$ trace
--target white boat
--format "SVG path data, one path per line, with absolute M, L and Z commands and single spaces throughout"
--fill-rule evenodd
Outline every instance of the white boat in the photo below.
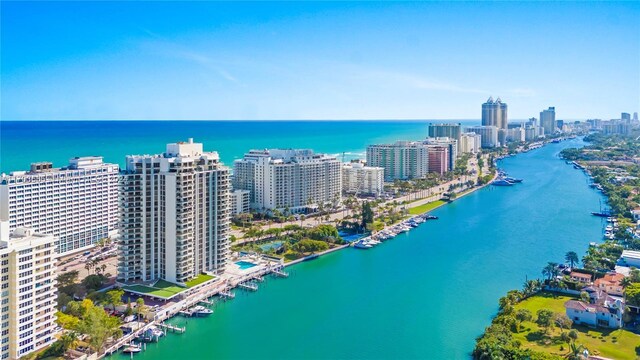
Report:
M 607 226 L 606 226 L 605 230 L 611 232 L 609 231 L 613 231 L 613 226 L 609 225 Z
M 131 343 L 123 349 L 123 353 L 128 353 L 132 354 L 134 353 L 138 353 L 142 351 L 142 349 L 140 345 L 136 345 L 132 343 Z
M 198 305 L 190 309 L 190 310 L 194 316 L 208 316 L 212 314 L 213 314 L 213 310 L 212 310 L 200 305 Z
M 354 243 L 354 248 L 363 249 L 368 249 L 373 247 L 373 245 L 372 245 L 367 242 L 361 240 L 359 241 Z

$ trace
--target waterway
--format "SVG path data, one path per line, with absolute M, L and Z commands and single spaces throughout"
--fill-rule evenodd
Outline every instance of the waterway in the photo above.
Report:
M 541 277 L 541 270 L 547 261 L 562 262 L 565 252 L 572 250 L 583 255 L 589 243 L 601 239 L 602 219 L 591 216 L 589 212 L 598 209 L 601 195 L 588 187 L 586 175 L 556 157 L 562 148 L 583 146 L 581 139 L 573 139 L 505 159 L 498 164 L 511 175 L 524 179 L 524 183 L 511 187 L 487 187 L 431 212 L 440 218 L 369 250 L 347 249 L 291 267 L 292 276 L 287 279 L 270 279 L 255 293 L 238 292 L 235 300 L 218 304 L 213 315 L 205 319 L 175 319 L 187 327 L 186 334 L 170 334 L 157 344 L 149 344 L 145 352 L 137 355 L 137 359 L 334 359 L 352 358 L 371 359 L 467 359 L 473 347 L 475 339 L 490 322 L 497 309 L 497 301 L 509 289 L 520 288 L 526 278 Z

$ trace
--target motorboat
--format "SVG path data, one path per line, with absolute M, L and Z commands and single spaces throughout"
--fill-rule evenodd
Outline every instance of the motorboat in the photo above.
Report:
M 123 349 L 123 353 L 133 354 L 134 353 L 138 353 L 142 351 L 142 349 L 140 345 L 137 345 L 133 343 L 131 343 Z
M 198 305 L 190 309 L 190 310 L 194 316 L 202 317 L 211 315 L 212 313 L 213 315 L 213 310 L 212 310 L 200 305 Z

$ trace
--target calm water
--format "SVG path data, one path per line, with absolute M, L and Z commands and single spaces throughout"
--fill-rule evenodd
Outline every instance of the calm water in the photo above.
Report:
M 432 212 L 440 218 L 369 250 L 346 249 L 291 268 L 292 276 L 287 279 L 269 279 L 256 294 L 239 291 L 235 300 L 217 305 L 215 314 L 206 319 L 175 319 L 188 327 L 183 335 L 170 334 L 158 344 L 149 344 L 145 353 L 136 355 L 136 359 L 335 359 L 352 358 L 375 359 L 467 359 L 476 338 L 490 322 L 498 300 L 507 290 L 520 287 L 527 277 L 539 277 L 541 268 L 548 261 L 562 261 L 565 252 L 573 250 L 582 255 L 590 242 L 600 239 L 602 221 L 588 214 L 599 206 L 599 195 L 587 186 L 585 176 L 556 157 L 563 147 L 583 145 L 580 140 L 571 140 L 504 160 L 501 164 L 511 175 L 524 178 L 523 184 L 507 188 L 486 188 Z
M 86 122 L 80 121 L 48 122 L 22 122 L 0 121 L 0 172 L 27 170 L 31 162 L 52 161 L 55 166 L 65 166 L 71 157 L 95 155 L 103 156 L 106 161 L 123 165 L 127 154 L 154 154 L 164 152 L 166 143 L 186 140 L 191 137 L 204 144 L 205 150 L 218 151 L 223 161 L 228 165 L 251 149 L 282 147 L 287 148 L 312 148 L 316 151 L 342 155 L 345 151 L 345 160 L 357 157 L 363 157 L 367 144 L 399 140 L 418 140 L 426 137 L 429 120 L 419 121 L 320 121 L 314 122 L 292 121 L 166 121 Z M 476 125 L 479 121 L 465 121 L 463 125 Z

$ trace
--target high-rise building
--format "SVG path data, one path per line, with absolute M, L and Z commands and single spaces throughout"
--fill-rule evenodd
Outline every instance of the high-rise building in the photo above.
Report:
M 396 143 L 390 144 L 384 144 L 368 145 L 366 152 L 366 161 L 369 166 L 381 167 L 384 168 L 384 173 L 385 181 L 390 182 L 397 180 L 417 179 L 425 177 L 429 171 L 428 160 L 429 159 L 428 150 L 429 146 L 422 142 L 402 141 L 397 141 Z
M 498 137 L 498 128 L 494 126 L 474 126 L 466 128 L 466 131 L 475 133 L 481 136 L 481 148 L 493 148 L 499 146 Z
M 555 111 L 555 107 L 549 107 L 549 108 L 540 112 L 540 125 L 544 130 L 544 134 L 551 135 L 555 132 L 556 128 Z
M 359 162 L 343 163 L 342 170 L 342 184 L 344 192 L 350 194 L 358 194 L 379 196 L 383 194 L 384 188 L 384 168 L 380 167 L 371 167 Z
M 507 129 L 508 125 L 507 104 L 502 102 L 500 98 L 496 98 L 495 102 L 491 96 L 486 103 L 482 104 L 482 126 L 494 126 L 499 129 Z
M 461 144 L 459 144 L 461 133 L 461 124 L 429 124 L 428 135 L 431 138 L 448 138 L 456 140 L 458 142 L 458 146 Z
M 564 126 L 564 120 L 556 120 L 556 128 L 562 130 Z
M 474 154 L 480 152 L 481 142 L 481 135 L 471 132 L 461 133 L 460 147 L 461 153 L 472 153 Z
M 234 162 L 234 188 L 248 190 L 252 193 L 250 197 L 251 207 L 259 211 L 288 209 L 292 212 L 302 212 L 309 208 L 322 204 L 337 204 L 341 199 L 342 188 L 341 181 L 341 162 L 334 157 L 324 154 L 317 154 L 309 149 L 268 149 L 266 150 L 252 150 Z
M 237 189 L 232 191 L 231 195 L 232 211 L 232 215 L 238 215 L 242 213 L 248 213 L 250 210 L 250 191 L 246 190 L 241 190 Z
M 429 138 L 425 139 L 424 143 L 430 145 L 442 146 L 448 148 L 448 170 L 453 170 L 455 166 L 455 162 L 458 157 L 459 151 L 459 141 L 451 138 L 445 137 L 439 137 L 435 138 Z
M 624 121 L 618 120 L 610 120 L 612 121 L 603 122 L 602 126 L 603 134 L 608 135 L 618 134 L 621 135 L 629 135 L 631 132 L 631 125 Z
M 0 220 L 8 221 L 11 230 L 21 227 L 28 227 L 39 233 L 53 234 L 60 254 L 91 248 L 99 239 L 117 235 L 118 223 L 118 164 L 103 163 L 102 157 L 77 157 L 70 160 L 69 165 L 63 168 L 53 168 L 51 163 L 33 163 L 29 171 L 17 171 L 0 177 Z
M 55 285 L 56 275 L 56 257 L 55 236 L 36 233 L 32 229 L 17 227 L 10 233 L 8 221 L 0 221 L 0 333 L 0 359 L 19 359 L 30 353 L 50 346 L 56 339 L 54 335 L 56 334 L 57 289 Z
M 120 191 L 121 217 L 119 252 L 118 281 L 122 283 L 149 282 L 162 279 L 174 283 L 182 284 L 202 273 L 223 271 L 229 255 L 230 207 L 230 170 L 221 163 L 217 152 L 204 152 L 202 143 L 186 142 L 167 144 L 165 153 L 157 155 L 126 156 L 126 169 L 122 172 Z
M 634 112 L 633 117 L 633 121 L 638 121 L 638 113 L 636 112 Z
M 506 141 L 509 142 L 522 142 L 526 141 L 526 132 L 525 128 L 521 127 L 517 127 L 519 128 L 508 129 L 506 132 Z
M 622 112 L 621 115 L 621 120 L 628 122 L 632 121 L 631 120 L 631 116 L 630 113 Z
M 428 155 L 429 157 L 429 172 L 436 173 L 443 175 L 451 169 L 449 163 L 450 165 L 449 146 L 433 145 L 429 145 Z

